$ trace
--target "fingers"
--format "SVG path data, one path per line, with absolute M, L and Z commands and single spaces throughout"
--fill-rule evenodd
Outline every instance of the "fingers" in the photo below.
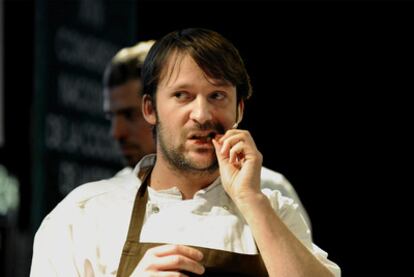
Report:
M 152 248 L 147 251 L 134 271 L 132 276 L 187 276 L 180 271 L 184 271 L 199 274 L 203 274 L 205 270 L 203 266 L 200 262 L 202 260 L 203 256 L 202 252 L 192 247 L 180 245 L 163 245 Z
M 204 267 L 198 262 L 202 260 L 203 256 L 202 252 L 194 248 L 188 246 L 180 245 L 162 245 L 164 246 L 155 247 L 149 250 L 150 254 L 160 258 L 157 259 L 157 264 L 154 269 L 163 271 L 168 270 L 183 270 L 199 274 L 202 274 L 204 271 Z
M 236 166 L 240 167 L 244 157 L 244 142 L 242 141 L 240 141 L 231 147 L 231 148 L 229 152 L 229 162 Z
M 218 137 L 215 139 L 218 143 L 216 150 L 220 150 L 219 151 L 221 158 L 229 158 L 229 162 L 232 163 L 238 162 L 239 159 L 243 157 L 246 152 L 250 150 L 253 151 L 256 149 L 254 142 L 249 132 L 244 130 L 235 130 L 231 129 L 226 132 L 225 135 Z
M 159 258 L 157 265 L 155 269 L 162 271 L 171 270 L 182 270 L 195 273 L 200 274 L 204 273 L 204 268 L 200 263 L 185 256 L 181 255 L 170 255 L 163 257 Z
M 159 272 L 155 275 L 158 277 L 189 277 L 189 276 L 184 274 L 184 273 L 173 271 L 165 271 L 163 272 Z M 154 276 L 153 274 L 152 276 Z
M 164 245 L 156 247 L 150 249 L 149 251 L 150 251 L 155 255 L 159 257 L 161 257 L 169 255 L 180 254 L 189 258 L 192 259 L 199 261 L 203 258 L 203 256 L 202 252 L 192 247 L 181 245 Z

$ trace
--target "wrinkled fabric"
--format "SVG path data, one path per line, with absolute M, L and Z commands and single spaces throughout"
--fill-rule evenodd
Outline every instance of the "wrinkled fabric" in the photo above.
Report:
M 45 217 L 35 236 L 31 272 L 31 276 L 84 276 L 84 265 L 87 260 L 92 266 L 96 276 L 115 276 L 127 234 L 135 195 L 142 182 L 137 176 L 141 170 L 153 166 L 156 155 L 150 155 L 143 158 L 131 174 L 120 174 L 110 179 L 89 183 L 78 187 L 59 203 L 51 213 Z M 234 204 L 224 191 L 218 179 L 206 188 L 197 192 L 192 200 L 183 200 L 177 187 L 159 192 L 149 188 L 149 197 L 145 219 L 140 238 L 140 242 L 183 244 L 222 250 L 245 254 L 256 254 L 257 250 L 251 230 Z M 266 188 L 262 190 L 269 200 L 273 208 L 287 226 L 310 251 L 337 276 L 341 276 L 339 267 L 327 258 L 327 253 L 312 243 L 309 228 L 293 200 L 282 196 L 279 191 Z

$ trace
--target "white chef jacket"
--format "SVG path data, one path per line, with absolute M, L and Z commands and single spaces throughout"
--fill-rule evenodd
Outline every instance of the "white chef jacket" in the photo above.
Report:
M 277 172 L 262 166 L 261 173 L 261 188 L 267 188 L 273 190 L 278 190 L 283 196 L 293 199 L 294 203 L 298 205 L 298 209 L 302 214 L 310 230 L 311 230 L 311 222 L 307 213 L 301 201 L 294 188 L 288 180 L 281 174 Z M 131 167 L 126 167 L 117 173 L 117 175 L 130 174 L 135 170 Z
M 136 193 L 141 183 L 138 174 L 142 169 L 153 166 L 155 162 L 155 155 L 149 155 L 142 159 L 131 174 L 121 174 L 109 179 L 90 183 L 80 186 L 70 193 L 43 221 L 35 236 L 31 276 L 84 276 L 84 266 L 86 259 L 91 263 L 96 276 L 115 276 L 126 237 Z M 257 250 L 251 231 L 245 220 L 224 190 L 218 179 L 209 186 L 197 192 L 192 199 L 182 200 L 180 191 L 175 187 L 167 190 L 157 191 L 148 186 L 149 198 L 144 223 L 140 238 L 140 242 L 152 242 L 190 245 L 248 254 L 256 254 Z M 309 230 L 302 215 L 293 200 L 282 196 L 278 190 L 262 189 L 263 193 L 267 196 L 273 208 L 288 227 L 307 248 L 337 276 L 340 276 L 340 268 L 326 258 L 328 254 L 312 243 Z

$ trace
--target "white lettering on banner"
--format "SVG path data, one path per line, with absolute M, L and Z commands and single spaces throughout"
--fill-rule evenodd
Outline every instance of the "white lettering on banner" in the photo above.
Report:
M 102 74 L 106 64 L 117 51 L 118 47 L 108 41 L 95 37 L 90 34 L 86 35 L 66 27 L 62 27 L 57 30 L 55 38 L 55 49 L 56 55 L 59 61 L 72 65 L 79 66 L 95 73 Z
M 103 115 L 102 108 L 103 98 L 101 88 L 101 84 L 95 80 L 84 77 L 65 73 L 63 73 L 58 76 L 58 97 L 59 103 L 63 105 L 65 108 L 69 108 L 77 111 L 95 115 Z
M 47 149 L 53 150 L 62 153 L 82 156 L 88 158 L 99 159 L 110 162 L 116 162 L 120 160 L 120 154 L 115 147 L 115 143 L 108 134 L 109 134 L 109 127 L 105 125 L 85 120 L 77 120 L 67 117 L 62 114 L 53 114 L 51 113 L 46 115 L 45 138 L 45 142 Z

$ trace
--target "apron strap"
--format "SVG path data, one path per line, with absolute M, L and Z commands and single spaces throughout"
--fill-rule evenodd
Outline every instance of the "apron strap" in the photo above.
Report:
M 140 235 L 144 220 L 146 211 L 146 205 L 148 201 L 147 182 L 146 179 L 140 187 L 135 198 L 135 201 L 130 221 L 128 233 L 127 240 L 132 241 L 139 241 Z
M 139 262 L 142 256 L 145 254 L 146 249 L 139 247 L 139 243 L 141 231 L 146 211 L 146 206 L 148 199 L 148 191 L 147 193 L 148 180 L 147 180 L 152 170 L 148 169 L 144 174 L 142 180 L 142 184 L 138 190 L 135 198 L 133 210 L 131 216 L 128 232 L 127 239 L 124 245 L 120 262 L 117 272 L 117 277 L 125 276 L 129 276 L 133 271 Z M 143 251 L 144 253 L 139 253 Z

